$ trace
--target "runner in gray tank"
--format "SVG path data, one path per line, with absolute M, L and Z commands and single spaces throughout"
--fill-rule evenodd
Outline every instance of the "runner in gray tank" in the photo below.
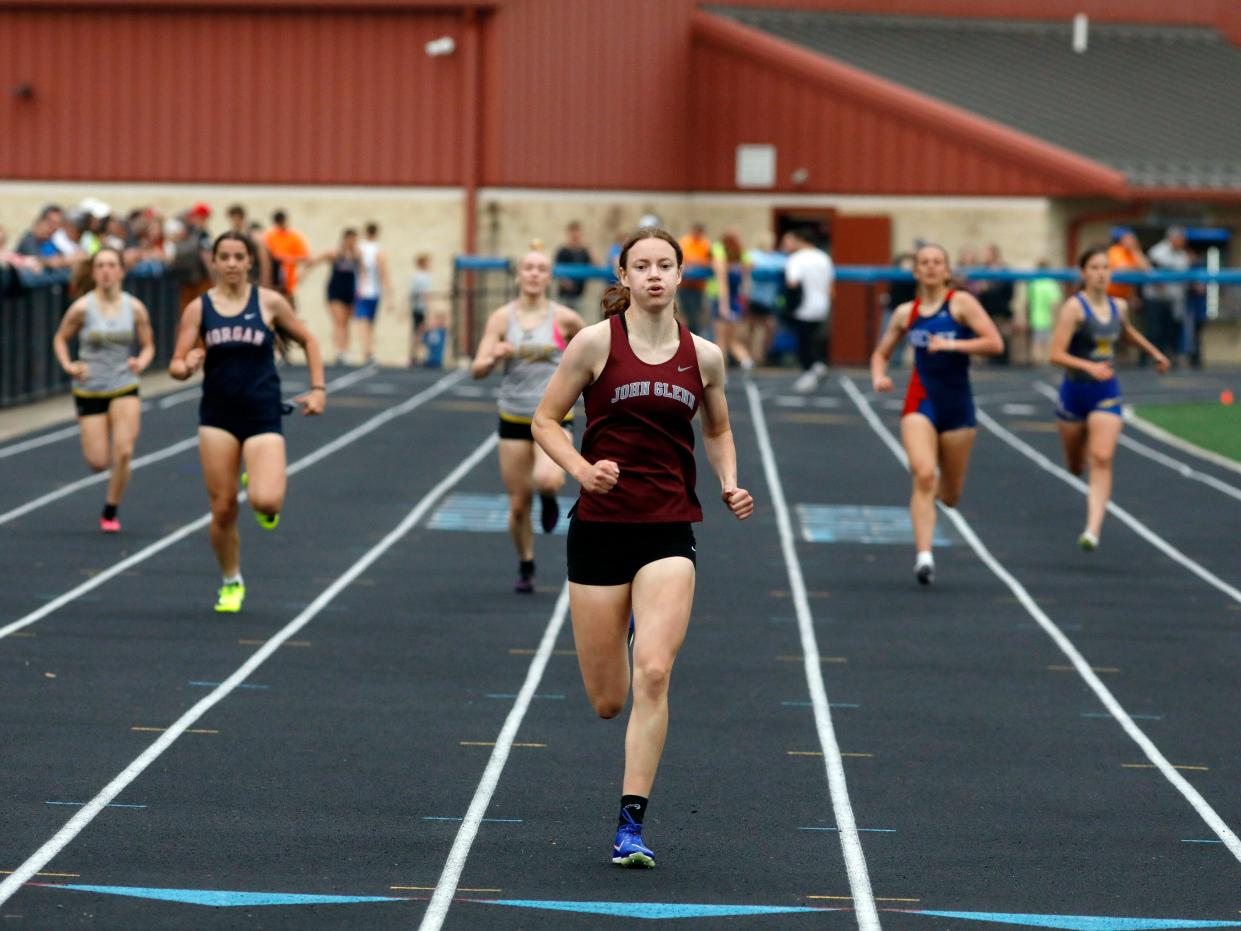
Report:
M 148 367 L 154 356 L 154 343 L 148 310 L 140 300 L 121 289 L 125 271 L 121 254 L 113 248 L 102 248 L 91 258 L 94 288 L 70 306 L 53 338 L 53 349 L 62 369 L 74 380 L 73 391 L 80 428 L 83 452 L 89 466 L 96 472 L 111 468 L 105 504 L 99 526 L 107 534 L 121 531 L 117 512 L 130 476 L 130 465 L 140 425 L 139 374 Z M 72 360 L 68 344 L 76 335 L 78 342 L 78 359 Z M 137 356 L 130 355 L 135 340 L 141 347 Z
M 534 590 L 534 535 L 532 515 L 533 495 L 537 489 L 541 502 L 541 525 L 545 533 L 553 532 L 560 516 L 556 495 L 565 482 L 565 473 L 533 441 L 530 425 L 543 393 L 558 365 L 565 345 L 585 324 L 581 317 L 570 309 L 549 300 L 548 293 L 552 272 L 552 261 L 541 250 L 532 250 L 518 263 L 519 298 L 491 312 L 470 371 L 479 380 L 503 364 L 499 403 L 499 452 L 501 476 L 509 496 L 509 531 L 519 556 L 519 577 L 513 589 L 526 594 Z

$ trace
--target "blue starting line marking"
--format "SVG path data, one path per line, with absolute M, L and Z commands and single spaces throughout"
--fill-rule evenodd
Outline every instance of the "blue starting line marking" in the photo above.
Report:
M 73 801 L 46 801 L 45 804 L 59 806 L 83 807 L 88 803 Z M 142 804 L 109 803 L 106 807 L 137 809 L 144 809 L 149 806 Z
M 470 899 L 475 903 L 488 905 L 538 909 L 612 916 L 630 919 L 654 920 L 684 918 L 757 916 L 780 914 L 841 911 L 841 908 L 823 907 L 661 903 L 522 900 L 500 900 Z
M 1067 929 L 1067 931 L 1158 931 L 1162 929 L 1177 929 L 1241 927 L 1241 921 L 1228 921 L 1189 919 L 1174 919 L 1005 913 L 917 910 L 900 910 L 909 914 L 1045 928 Z
M 1135 714 L 1128 715 L 1134 720 L 1139 720 L 1160 721 L 1164 719 L 1164 715 L 1146 714 Z M 1081 713 L 1080 717 L 1087 718 L 1113 719 L 1113 715 L 1106 712 L 1089 712 L 1087 713 Z
M 1224 842 L 1219 839 L 1182 839 L 1181 843 L 1200 844 L 1221 844 Z
M 464 819 L 462 817 L 440 816 L 424 816 L 421 820 L 432 821 L 460 822 Z M 481 821 L 485 823 L 524 823 L 523 819 L 486 818 L 482 818 Z
M 518 697 L 516 693 L 488 693 L 484 696 L 489 699 L 503 699 L 514 700 Z M 564 700 L 566 695 L 560 694 L 534 694 L 533 699 L 552 700 Z
M 33 887 L 157 900 L 212 907 L 238 907 L 355 904 L 414 901 L 413 897 L 397 896 L 304 894 L 293 893 L 163 888 L 50 883 L 28 883 Z M 714 917 L 732 917 L 843 911 L 848 909 L 826 906 L 739 905 L 715 903 L 671 903 L 603 902 L 507 899 L 463 899 L 474 904 L 592 914 L 643 920 Z M 884 908 L 885 912 L 1071 931 L 1157 931 L 1181 929 L 1241 927 L 1241 920 L 1227 920 L 1123 917 L 958 911 Z
M 910 545 L 913 531 L 909 511 L 903 507 L 873 506 L 846 506 L 811 504 L 797 504 L 795 509 L 801 528 L 801 539 L 813 543 L 848 543 Z M 936 528 L 933 541 L 935 546 L 947 546 L 953 543 L 953 537 L 940 523 Z
M 224 684 L 220 682 L 197 680 L 191 680 L 188 684 L 193 687 L 210 688 L 214 688 Z M 239 689 L 262 690 L 268 690 L 271 686 L 259 684 L 242 683 L 234 687 Z
M 69 884 L 33 884 L 55 889 L 149 899 L 215 907 L 240 907 L 294 905 L 344 904 L 409 901 L 408 897 L 328 895 L 185 889 Z
M 834 826 L 829 827 L 819 826 L 800 826 L 797 830 L 808 831 L 839 832 L 838 828 Z M 857 832 L 876 833 L 896 833 L 896 829 L 866 828 L 856 828 Z
M 781 705 L 787 707 L 813 707 L 813 703 L 809 701 L 795 701 L 787 700 L 781 702 Z M 828 707 L 839 709 L 856 709 L 861 707 L 860 704 L 850 703 L 830 702 Z
M 427 525 L 430 529 L 456 531 L 507 533 L 509 508 L 507 495 L 501 494 L 455 493 L 448 496 L 433 513 Z M 558 498 L 561 517 L 555 530 L 556 534 L 567 534 L 568 523 L 566 516 L 576 501 L 572 498 Z M 536 513 L 534 519 L 537 525 L 540 516 Z M 535 507 L 537 513 L 539 505 L 536 497 Z

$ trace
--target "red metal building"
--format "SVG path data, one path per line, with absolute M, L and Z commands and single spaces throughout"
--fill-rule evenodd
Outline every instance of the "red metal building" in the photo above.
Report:
M 0 0 L 0 177 L 12 179 L 475 186 L 674 191 L 735 189 L 733 153 L 741 141 L 777 140 L 784 158 L 827 166 L 797 191 L 844 193 L 1119 195 L 1116 173 L 1065 151 L 698 9 L 694 0 L 205 0 Z M 718 5 L 1066 20 L 1083 7 L 1101 21 L 1204 23 L 1241 39 L 1241 6 L 1229 0 L 1205 0 L 1175 11 L 1160 0 L 991 0 L 724 0 Z M 455 41 L 453 54 L 432 57 L 424 51 L 427 42 L 446 36 Z M 913 166 L 893 156 L 912 145 L 922 154 Z

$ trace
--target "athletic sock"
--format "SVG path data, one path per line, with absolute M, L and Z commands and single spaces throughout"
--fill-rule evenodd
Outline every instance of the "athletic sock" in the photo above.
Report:
M 243 578 L 240 572 L 239 572 L 231 576 L 222 577 L 222 584 L 224 585 L 243 584 Z
M 105 503 L 102 513 L 103 520 L 114 520 L 117 515 L 119 506 L 111 503 Z
M 648 804 L 648 798 L 635 795 L 623 795 L 621 800 L 620 811 L 618 818 L 618 828 L 630 823 L 641 827 Z
M 519 573 L 521 578 L 527 580 L 533 578 L 535 571 L 535 564 L 533 560 L 521 560 L 519 566 Z

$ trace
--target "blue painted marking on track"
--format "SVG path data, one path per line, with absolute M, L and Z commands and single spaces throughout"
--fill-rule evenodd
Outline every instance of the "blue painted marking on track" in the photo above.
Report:
M 348 904 L 403 901 L 411 901 L 406 897 L 329 895 L 160 888 L 71 884 L 37 884 L 49 888 L 150 899 L 216 907 L 239 907 L 289 905 Z
M 846 506 L 811 504 L 797 504 L 795 509 L 801 528 L 801 540 L 814 543 L 849 543 L 909 545 L 913 533 L 910 515 L 906 508 L 882 506 Z M 936 527 L 933 542 L 935 546 L 948 546 L 954 542 L 954 534 L 941 525 Z
M 837 832 L 840 830 L 836 827 L 802 826 L 798 830 L 809 831 Z M 862 828 L 856 828 L 857 832 L 876 833 L 896 833 L 896 829 Z
M 46 801 L 45 804 L 59 806 L 83 807 L 88 803 L 72 801 Z M 137 809 L 144 809 L 149 806 L 142 804 L 109 803 L 106 807 Z
M 910 914 L 1034 927 L 1065 929 L 1069 931 L 1158 931 L 1162 929 L 1175 929 L 1241 927 L 1241 921 L 1229 921 L 1186 919 L 1174 919 L 1030 914 L 950 911 L 908 910 Z
M 782 706 L 791 707 L 813 707 L 813 703 L 809 701 L 781 701 Z M 860 708 L 860 705 L 855 703 L 844 703 L 830 702 L 828 707 L 842 709 L 855 709 Z
M 755 916 L 781 914 L 831 912 L 843 909 L 826 907 L 659 903 L 560 901 L 532 900 L 493 900 L 471 899 L 467 901 L 481 904 L 605 915 L 631 919 L 656 920 L 682 918 Z
M 484 696 L 489 699 L 503 699 L 514 700 L 518 697 L 516 693 L 488 693 Z M 532 697 L 537 700 L 564 700 L 566 695 L 560 694 L 536 694 Z
M 1137 720 L 1141 720 L 1160 721 L 1164 719 L 1162 715 L 1142 714 L 1130 714 L 1130 718 Z M 1083 713 L 1079 716 L 1086 718 L 1092 718 L 1111 719 L 1115 716 L 1106 712 L 1091 712 L 1087 713 Z
M 491 494 L 454 493 L 446 498 L 433 513 L 427 525 L 430 529 L 454 531 L 507 533 L 509 508 L 507 494 Z M 574 498 L 558 498 L 561 516 L 554 533 L 561 535 L 567 534 L 568 522 L 565 516 L 575 503 Z
M 198 680 L 191 680 L 188 684 L 195 687 L 212 688 L 217 687 L 223 684 L 222 682 L 217 682 Z M 271 689 L 268 685 L 245 683 L 241 683 L 234 687 L 240 689 L 263 690 Z
M 1217 839 L 1182 839 L 1181 843 L 1200 844 L 1222 844 L 1224 841 Z

